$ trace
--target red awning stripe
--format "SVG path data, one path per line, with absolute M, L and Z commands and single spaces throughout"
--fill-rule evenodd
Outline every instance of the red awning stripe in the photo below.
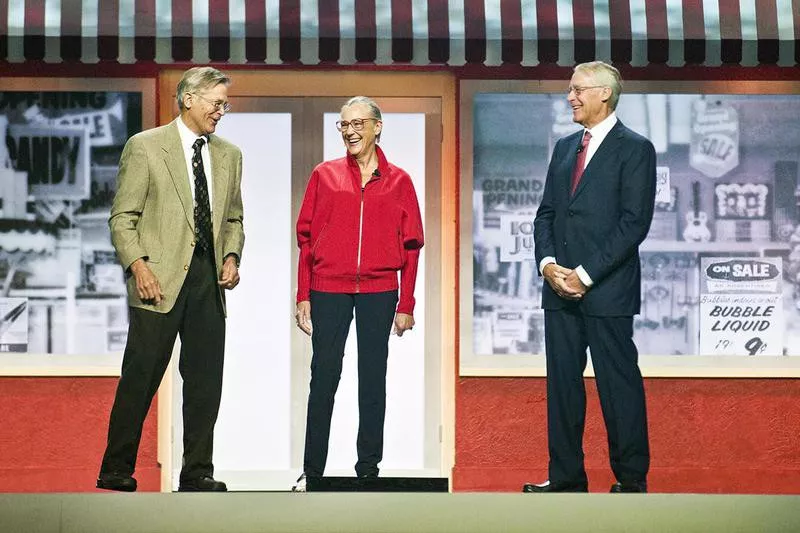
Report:
M 120 39 L 119 22 L 119 0 L 103 0 L 98 9 L 97 34 L 97 57 L 101 60 L 117 60 L 120 56 L 119 43 Z
M 613 63 L 630 63 L 633 56 L 632 49 L 631 12 L 631 8 L 629 0 L 609 0 L 609 11 L 611 42 L 611 59 Z
M 558 33 L 559 25 L 557 5 L 553 2 L 548 0 L 536 0 L 537 34 L 537 58 L 540 63 L 557 63 L 559 58 L 558 47 Z
M 702 64 L 705 60 L 705 30 L 704 21 L 703 0 L 682 0 L 683 46 L 683 55 L 686 63 L 691 64 Z
M 377 42 L 376 3 L 372 0 L 355 0 L 355 61 L 358 63 L 373 63 L 377 58 Z
M 245 35 L 245 53 L 246 61 L 256 63 L 266 61 L 267 41 L 266 37 L 267 25 L 267 11 L 264 2 L 245 2 L 245 9 L 244 31 Z
M 590 61 L 597 58 L 596 46 L 595 23 L 595 15 L 593 7 L 593 0 L 573 0 L 573 21 L 575 45 L 574 50 L 574 58 L 576 63 L 581 62 Z
M 218 62 L 227 62 L 230 58 L 230 28 L 229 7 L 228 0 L 208 0 L 209 20 L 209 57 L 211 61 Z
M 446 63 L 450 57 L 450 14 L 447 0 L 429 0 L 427 21 L 429 46 L 428 47 L 428 58 L 431 63 Z
M 9 34 L 8 18 L 9 12 L 9 0 L 0 0 L 0 58 L 4 58 L 9 56 L 8 46 Z
M 392 62 L 403 63 L 411 62 L 413 58 L 413 26 L 412 19 L 413 15 L 412 10 L 411 0 L 395 0 L 391 2 L 392 46 L 392 54 L 391 58 Z
M 739 0 L 719 0 L 719 12 L 721 47 L 721 61 L 724 63 L 740 63 L 742 60 L 742 50 L 741 18 Z
M 135 49 L 135 58 L 138 60 L 154 60 L 156 52 L 156 0 L 136 0 L 135 5 L 135 39 L 134 43 Z
M 191 61 L 192 56 L 193 26 L 193 19 L 192 0 L 172 0 L 171 24 L 172 28 L 172 52 L 171 57 L 173 61 Z
M 651 63 L 666 63 L 669 57 L 669 43 L 666 0 L 649 0 L 646 5 L 647 43 L 647 61 Z
M 264 64 L 310 65 L 395 64 L 460 66 L 465 64 L 534 66 L 545 63 L 566 66 L 595 59 L 636 66 L 652 64 L 717 66 L 722 64 L 795 66 L 800 63 L 800 0 L 426 0 L 253 0 L 28 0 L 20 1 L 0 0 L 0 60 L 16 63 L 32 60 L 94 63 L 99 60 L 120 62 Z
M 318 6 L 318 57 L 321 62 L 325 62 L 338 63 L 340 51 L 339 22 L 339 4 L 337 0 L 317 0 Z M 309 58 L 306 62 L 313 63 L 314 61 Z
M 279 25 L 279 57 L 281 62 L 288 63 L 295 63 L 300 61 L 301 23 L 300 0 L 283 0 L 280 2 Z
M 43 59 L 45 54 L 45 0 L 28 0 L 25 2 L 24 23 L 24 30 L 23 47 L 26 58 L 37 59 Z
M 523 60 L 523 49 L 522 45 L 523 41 L 522 8 L 520 2 L 503 2 L 501 5 L 500 25 L 502 38 L 501 55 L 502 63 L 509 64 L 520 64 Z
M 465 29 L 464 33 L 465 45 L 465 59 L 467 63 L 483 63 L 486 59 L 486 50 L 487 46 L 486 37 L 486 17 L 484 0 L 464 0 L 465 22 Z
M 82 54 L 82 41 L 81 37 L 82 19 L 82 4 L 81 0 L 62 0 L 60 18 L 60 36 L 59 41 L 60 55 L 64 60 L 71 61 L 80 61 Z
M 779 46 L 779 37 L 778 24 L 777 5 L 775 1 L 767 0 L 756 0 L 755 4 L 756 10 L 756 38 L 758 46 L 758 55 L 757 59 L 758 63 L 777 63 L 780 55 Z

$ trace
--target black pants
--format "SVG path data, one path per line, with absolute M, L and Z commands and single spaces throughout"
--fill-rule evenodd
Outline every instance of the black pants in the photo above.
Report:
M 328 293 L 312 291 L 310 297 L 313 328 L 312 341 L 313 352 L 306 429 L 304 471 L 307 477 L 319 477 L 323 475 L 327 459 L 331 420 L 335 397 L 341 374 L 346 340 L 355 309 L 358 352 L 358 380 L 359 426 L 357 440 L 358 461 L 355 466 L 357 476 L 378 474 L 378 464 L 382 459 L 386 393 L 386 375 L 388 355 L 388 343 L 398 298 L 397 291 L 354 294 Z
M 218 295 L 216 268 L 210 255 L 196 253 L 193 258 L 175 305 L 168 313 L 162 314 L 138 308 L 130 308 L 130 319 L 127 343 L 123 359 L 122 370 L 110 419 L 107 446 L 100 472 L 130 475 L 134 472 L 144 420 L 170 359 L 176 337 L 179 333 L 182 345 L 179 368 L 183 381 L 184 456 L 180 479 L 184 481 L 212 474 L 213 432 L 218 413 L 221 395 L 225 336 L 225 318 Z
M 638 365 L 638 352 L 633 341 L 633 317 L 600 317 L 584 315 L 574 307 L 557 311 L 545 310 L 545 339 L 546 343 L 548 435 L 550 460 L 549 465 L 549 478 L 551 482 L 577 483 L 586 481 L 582 443 L 586 408 L 586 396 L 583 375 L 587 362 L 586 347 L 590 348 L 602 412 L 607 430 L 611 467 L 618 481 L 646 481 L 650 460 L 645 397 L 642 377 Z

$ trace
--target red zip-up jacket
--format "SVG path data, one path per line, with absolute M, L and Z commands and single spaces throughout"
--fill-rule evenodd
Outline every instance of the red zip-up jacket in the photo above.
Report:
M 423 229 L 417 197 L 410 176 L 403 170 L 387 161 L 381 149 L 377 146 L 378 170 L 362 189 L 360 170 L 354 157 L 349 154 L 344 158 L 323 162 L 314 169 L 309 180 L 296 226 L 299 254 L 297 302 L 309 300 L 310 290 L 341 293 L 372 293 L 398 289 L 397 271 L 400 271 L 398 313 L 413 314 L 415 300 L 413 296 L 419 260 L 419 250 L 424 245 Z

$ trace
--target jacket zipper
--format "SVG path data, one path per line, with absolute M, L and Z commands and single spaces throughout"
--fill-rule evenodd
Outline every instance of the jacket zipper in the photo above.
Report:
M 361 255 L 363 231 L 363 223 L 364 201 L 365 188 L 369 181 L 362 186 L 361 191 L 360 211 L 359 220 L 359 228 L 358 251 L 357 258 L 356 281 L 356 293 L 360 293 L 360 273 Z

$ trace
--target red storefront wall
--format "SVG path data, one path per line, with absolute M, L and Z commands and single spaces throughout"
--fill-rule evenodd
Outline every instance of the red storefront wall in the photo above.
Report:
M 794 379 L 682 379 L 646 378 L 651 451 L 650 489 L 654 492 L 799 494 L 800 488 L 800 384 Z M 454 471 L 454 489 L 461 491 L 519 491 L 524 482 L 547 479 L 546 391 L 544 378 L 463 378 L 456 382 L 456 463 Z M 606 492 L 614 480 L 609 466 L 606 437 L 594 380 L 587 379 L 587 414 L 584 448 L 591 491 Z

